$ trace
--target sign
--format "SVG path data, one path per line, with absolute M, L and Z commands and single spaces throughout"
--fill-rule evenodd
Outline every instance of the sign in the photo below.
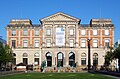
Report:
M 61 27 L 57 28 L 56 29 L 56 46 L 64 46 L 65 44 L 65 28 Z

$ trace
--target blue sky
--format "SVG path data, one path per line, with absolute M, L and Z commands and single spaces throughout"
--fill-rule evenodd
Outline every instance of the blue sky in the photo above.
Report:
M 0 0 L 0 28 L 1 26 L 0 33 L 0 37 L 1 35 L 3 39 L 6 39 L 6 32 L 5 28 L 9 23 L 11 19 L 31 19 L 34 25 L 35 24 L 40 24 L 39 19 L 41 19 L 55 13 L 59 12 L 63 12 L 70 15 L 74 16 L 82 20 L 81 23 L 82 24 L 89 24 L 90 20 L 90 19 L 95 18 L 111 18 L 113 23 L 115 26 L 115 43 L 119 38 L 120 40 L 120 34 L 119 36 L 120 30 L 120 0 Z

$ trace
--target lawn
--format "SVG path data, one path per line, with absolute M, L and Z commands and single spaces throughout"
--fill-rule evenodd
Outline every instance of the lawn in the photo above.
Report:
M 6 76 L 0 76 L 0 79 L 116 79 L 114 78 L 108 77 L 100 74 L 96 74 L 86 73 L 25 73 L 23 74 L 18 74 Z

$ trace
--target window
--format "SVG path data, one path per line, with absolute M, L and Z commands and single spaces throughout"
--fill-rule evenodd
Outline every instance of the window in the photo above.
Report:
M 23 47 L 28 47 L 28 41 L 27 40 L 23 40 Z
M 39 57 L 40 56 L 39 53 L 35 53 L 34 56 L 35 57 Z
M 12 47 L 15 48 L 16 48 L 16 40 L 12 40 Z
M 86 58 L 81 58 L 81 65 L 86 65 Z
M 35 40 L 35 47 L 39 47 L 39 40 Z
M 109 35 L 109 30 L 107 29 L 105 29 L 105 35 Z
M 51 42 L 50 39 L 48 39 L 46 40 L 47 44 L 47 47 L 50 47 L 51 46 Z
M 39 34 L 39 30 L 35 30 L 35 36 L 38 36 Z
M 107 38 L 105 41 L 105 47 L 109 47 L 109 42 L 110 42 Z
M 86 47 L 86 40 L 81 40 L 81 47 Z
M 35 65 L 39 65 L 39 58 L 34 58 L 34 61 Z
M 23 58 L 23 62 L 26 66 L 28 63 L 28 58 Z
M 23 57 L 28 57 L 28 54 L 27 53 L 23 53 Z
M 93 30 L 93 35 L 97 35 L 98 34 L 96 29 Z
M 86 34 L 86 30 L 81 30 L 81 35 L 85 35 Z
M 24 29 L 23 34 L 24 36 L 28 35 L 27 29 Z
M 74 29 L 70 29 L 70 35 L 74 35 Z
M 46 30 L 46 35 L 51 35 L 51 30 L 49 29 Z
M 74 40 L 70 39 L 70 47 L 73 47 L 74 45 Z
M 98 47 L 98 41 L 97 40 L 93 40 L 93 47 Z
M 16 36 L 16 30 L 12 30 L 12 36 Z
M 98 65 L 98 55 L 99 54 L 95 53 L 93 55 L 93 65 Z
M 81 55 L 81 65 L 86 65 L 86 55 L 87 54 L 83 53 Z

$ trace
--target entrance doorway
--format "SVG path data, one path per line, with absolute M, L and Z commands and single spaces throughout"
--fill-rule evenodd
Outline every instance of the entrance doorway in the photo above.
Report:
M 52 56 L 50 52 L 47 52 L 46 55 L 47 63 L 47 67 L 51 67 L 52 65 Z
M 69 55 L 69 64 L 71 67 L 75 67 L 75 54 L 72 52 L 70 52 Z

